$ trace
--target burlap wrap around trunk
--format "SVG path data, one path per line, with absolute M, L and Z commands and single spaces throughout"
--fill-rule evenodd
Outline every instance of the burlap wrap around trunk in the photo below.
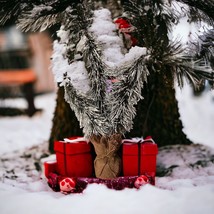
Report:
M 90 139 L 90 141 L 93 145 L 95 149 L 96 154 L 97 154 L 96 158 L 94 162 L 95 174 L 97 178 L 103 178 L 101 179 L 111 178 L 115 178 L 119 176 L 121 169 L 121 159 L 118 154 L 118 150 L 121 144 L 122 140 L 121 135 L 119 134 L 115 134 L 108 137 L 102 137 L 93 135 Z

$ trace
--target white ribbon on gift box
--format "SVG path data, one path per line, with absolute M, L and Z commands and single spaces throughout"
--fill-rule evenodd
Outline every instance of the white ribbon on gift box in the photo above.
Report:
M 148 142 L 153 142 L 151 143 L 155 144 L 154 140 L 151 138 L 146 139 L 142 138 L 134 138 L 130 139 L 123 139 L 122 142 L 123 144 L 125 141 L 129 141 L 129 143 L 136 143 L 143 142 L 141 143 Z
M 70 140 L 72 139 L 64 138 L 64 141 L 60 141 L 60 142 L 69 143 L 78 143 L 80 141 L 84 141 L 88 143 L 88 140 L 83 137 L 79 137 L 75 139 Z

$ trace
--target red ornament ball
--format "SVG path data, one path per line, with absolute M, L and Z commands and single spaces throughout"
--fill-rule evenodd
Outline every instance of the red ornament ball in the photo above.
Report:
M 138 189 L 142 186 L 143 186 L 149 183 L 149 180 L 147 176 L 143 175 L 142 175 L 138 177 L 134 183 L 134 186 Z
M 60 184 L 59 182 L 61 192 L 66 193 L 70 193 L 74 191 L 75 190 L 76 182 L 75 183 L 74 179 L 70 178 L 66 178 L 62 180 L 61 179 Z

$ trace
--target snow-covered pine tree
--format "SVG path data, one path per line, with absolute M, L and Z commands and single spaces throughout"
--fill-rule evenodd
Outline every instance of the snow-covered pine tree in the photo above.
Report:
M 129 137 L 152 135 L 154 139 L 155 139 L 159 146 L 170 144 L 187 144 L 191 143 L 183 132 L 183 128 L 178 110 L 178 106 L 177 101 L 175 98 L 175 91 L 172 85 L 174 85 L 174 76 L 172 70 L 168 69 L 167 73 L 163 71 L 159 73 L 150 73 L 150 76 L 148 78 L 148 82 L 143 89 L 142 93 L 145 98 L 139 102 L 137 106 L 137 117 L 135 117 L 133 129 L 126 135 Z M 206 4 L 201 0 L 192 2 L 194 1 L 170 1 L 171 5 L 169 5 L 171 9 L 175 12 L 178 19 L 173 20 L 175 21 L 173 25 L 177 25 L 181 18 L 187 16 L 188 20 L 192 22 L 196 22 L 197 20 L 198 25 L 205 26 L 205 23 L 208 23 L 208 25 L 213 26 L 213 15 L 211 12 L 213 9 L 213 1 L 206 1 Z M 201 39 L 196 38 L 194 42 L 195 43 L 194 48 L 190 49 L 190 47 L 182 45 L 182 49 L 191 50 L 191 55 L 199 53 L 199 49 L 195 48 L 197 46 L 201 46 Z M 159 33 L 158 38 L 167 41 L 169 37 L 167 33 L 163 34 Z M 144 31 L 138 34 L 144 33 L 142 37 L 150 38 L 149 37 L 148 33 Z M 169 32 L 171 28 L 167 24 L 167 32 Z M 211 41 L 208 47 L 213 47 Z M 191 13 L 189 12 L 195 10 L 195 13 Z M 184 9 L 182 14 L 181 12 L 180 9 Z M 173 4 L 177 8 L 173 9 Z M 155 28 L 155 25 L 149 26 Z M 165 27 L 159 27 L 163 30 Z M 189 44 L 194 43 L 191 40 Z M 162 12 L 163 17 L 166 16 Z M 138 23 L 141 25 L 143 21 Z M 164 21 L 165 17 L 161 20 Z M 150 31 L 154 31 L 151 28 Z M 197 59 L 201 59 L 201 57 L 197 58 Z M 141 114 L 142 111 L 145 114 Z M 183 2 L 182 4 L 179 2 Z M 132 21 L 136 22 L 135 20 Z
M 97 155 L 95 162 L 95 168 L 96 176 L 102 178 L 109 178 L 118 176 L 120 171 L 120 159 L 116 152 L 120 146 L 122 135 L 131 130 L 136 112 L 135 106 L 142 97 L 141 92 L 149 77 L 153 82 L 156 77 L 161 75 L 165 81 L 161 81 L 163 85 L 168 81 L 172 86 L 174 77 L 182 88 L 183 84 L 183 77 L 185 77 L 196 87 L 201 79 L 213 80 L 213 72 L 209 64 L 211 57 L 204 57 L 198 60 L 193 52 L 182 50 L 182 46 L 177 42 L 169 41 L 168 33 L 172 25 L 178 21 L 181 14 L 176 11 L 177 1 L 164 0 L 156 0 L 128 1 L 125 11 L 129 18 L 135 30 L 134 35 L 137 39 L 138 45 L 126 51 L 123 42 L 117 34 L 110 12 L 105 9 L 93 10 L 91 1 L 76 1 L 60 0 L 44 1 L 16 0 L 13 4 L 6 1 L 0 0 L 1 9 L 0 18 L 1 23 L 5 23 L 10 18 L 16 19 L 18 27 L 24 31 L 34 31 L 43 30 L 57 24 L 61 26 L 58 32 L 59 41 L 54 42 L 53 69 L 56 79 L 65 89 L 65 99 L 74 111 L 86 137 L 90 139 L 95 148 Z M 198 12 L 197 18 L 205 20 L 213 26 L 213 16 L 209 10 L 213 11 L 213 1 L 209 0 L 205 5 L 200 1 L 178 0 L 190 6 L 191 11 Z M 213 52 L 211 48 L 211 56 L 213 56 Z M 208 50 L 207 46 L 202 47 Z

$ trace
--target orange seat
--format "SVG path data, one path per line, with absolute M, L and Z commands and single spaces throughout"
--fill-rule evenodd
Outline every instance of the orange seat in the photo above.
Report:
M 36 75 L 32 68 L 28 68 L 26 69 L 18 69 L 8 70 L 0 71 L 0 84 L 4 85 L 15 84 L 22 84 L 31 83 L 36 81 Z

